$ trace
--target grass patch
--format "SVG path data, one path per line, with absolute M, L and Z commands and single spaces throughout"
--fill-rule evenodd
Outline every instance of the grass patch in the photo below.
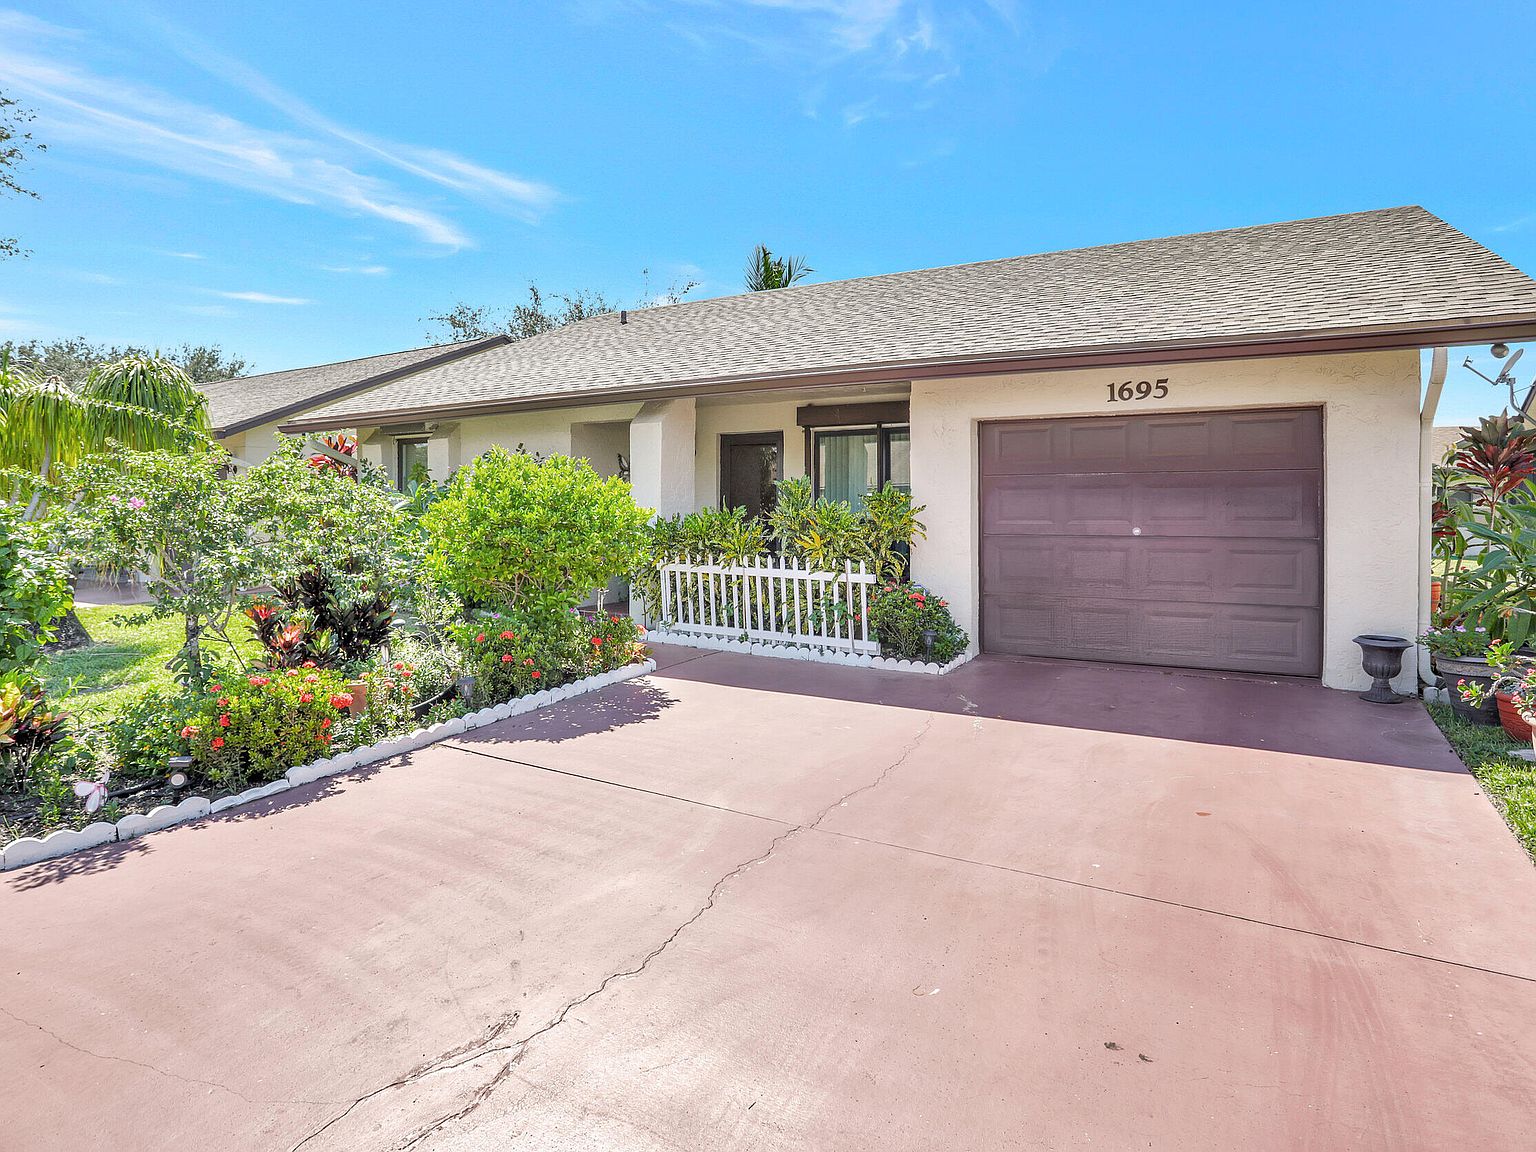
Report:
M 1510 739 L 1501 728 L 1469 724 L 1456 717 L 1446 704 L 1426 704 L 1427 709 L 1461 759 L 1487 792 L 1527 851 L 1536 857 L 1536 765 L 1515 757 L 1513 753 L 1517 748 L 1528 747 Z
M 81 607 L 76 613 L 95 643 L 76 649 L 45 654 L 37 671 L 50 697 L 56 698 L 73 684 L 76 694 L 67 705 L 69 710 L 91 719 L 106 719 L 151 686 L 169 687 L 175 682 L 165 666 L 184 643 L 184 624 L 178 616 L 137 624 L 124 624 L 116 618 L 133 615 L 138 609 L 116 605 Z M 250 636 L 248 623 L 241 618 L 233 628 L 247 658 L 255 658 L 257 646 Z M 214 640 L 208 650 L 216 652 L 223 646 Z

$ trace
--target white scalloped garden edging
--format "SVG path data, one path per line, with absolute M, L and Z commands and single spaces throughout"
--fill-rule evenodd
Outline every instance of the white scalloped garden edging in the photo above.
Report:
M 110 843 L 130 840 L 155 831 L 262 800 L 301 785 L 392 758 L 457 735 L 655 671 L 655 660 L 647 660 L 491 707 L 377 743 L 290 769 L 282 779 L 213 801 L 191 795 L 174 805 L 161 805 L 146 813 L 129 814 L 115 823 L 95 822 L 80 830 L 60 829 L 40 837 L 22 837 L 0 848 L 0 872 Z
M 973 660 L 975 653 L 968 650 L 946 664 L 899 659 L 854 652 L 831 646 L 770 643 L 701 636 L 670 631 L 660 627 L 647 629 L 646 641 L 711 650 L 845 666 L 934 675 L 946 674 Z

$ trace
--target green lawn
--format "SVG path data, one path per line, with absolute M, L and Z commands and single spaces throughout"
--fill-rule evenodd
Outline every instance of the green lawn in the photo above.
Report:
M 1462 760 L 1488 793 L 1528 852 L 1536 858 L 1536 765 L 1515 757 L 1513 753 L 1517 748 L 1530 747 L 1511 740 L 1501 728 L 1468 724 L 1456 718 L 1447 704 L 1427 704 L 1427 709 Z
M 50 697 L 57 698 L 72 680 L 77 693 L 67 705 L 70 711 L 97 718 L 107 718 L 149 686 L 172 686 L 174 680 L 165 665 L 185 642 L 181 618 L 168 618 L 137 625 L 123 625 L 113 618 L 137 613 L 142 610 L 117 606 L 80 607 L 77 614 L 95 643 L 81 648 L 51 653 L 44 657 L 39 670 Z M 241 619 L 240 640 L 248 640 L 247 627 Z

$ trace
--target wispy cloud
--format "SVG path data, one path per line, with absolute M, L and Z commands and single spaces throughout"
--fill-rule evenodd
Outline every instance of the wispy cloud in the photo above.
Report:
M 192 261 L 200 261 L 206 259 L 205 255 L 200 253 L 188 251 L 183 252 L 173 251 L 167 251 L 163 254 L 181 259 Z
M 844 127 L 853 128 L 874 117 L 878 91 L 881 116 L 910 105 L 899 93 L 930 88 L 960 73 L 960 58 L 975 47 L 978 37 L 1016 39 L 1024 33 L 1014 0 L 959 0 L 941 5 L 924 0 L 684 0 L 681 12 L 669 7 L 667 27 L 704 53 L 724 42 L 745 44 L 771 62 L 792 69 L 800 86 L 799 103 L 806 116 L 819 120 L 825 102 L 830 101 Z M 650 0 L 613 0 L 647 8 Z
M 1516 218 L 1491 227 L 1489 231 L 1496 233 L 1514 232 L 1523 230 L 1536 224 L 1536 214 Z
M 227 299 L 251 303 L 270 305 L 299 306 L 306 305 L 314 302 L 306 298 L 281 296 L 255 291 L 218 291 L 213 294 Z
M 186 175 L 234 186 L 274 199 L 398 223 L 429 244 L 454 249 L 472 246 L 470 235 L 435 203 L 401 184 L 402 175 L 531 221 L 556 200 L 554 189 L 441 150 L 388 141 L 339 124 L 239 62 L 178 34 L 167 37 L 174 48 L 238 89 L 256 97 L 282 116 L 282 127 L 261 126 L 179 98 L 136 80 L 121 78 L 81 63 L 91 55 L 79 34 L 15 13 L 0 12 L 0 70 L 8 89 L 29 99 L 51 137 Z
M 387 266 L 380 264 L 350 265 L 322 265 L 320 270 L 338 274 L 347 274 L 373 276 L 384 276 L 389 274 L 390 270 Z

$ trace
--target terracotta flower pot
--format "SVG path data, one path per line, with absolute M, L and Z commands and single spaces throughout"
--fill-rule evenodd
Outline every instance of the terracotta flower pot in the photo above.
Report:
M 1514 697 L 1511 693 L 1497 692 L 1496 696 L 1499 718 L 1504 730 L 1512 739 L 1522 742 L 1530 742 L 1534 739 L 1531 725 L 1521 714 Z
M 1438 580 L 1432 580 L 1430 588 L 1431 612 L 1431 620 L 1438 619 L 1439 609 L 1442 593 L 1442 582 Z
M 368 691 L 368 683 L 362 679 L 351 683 L 347 687 L 347 692 L 352 698 L 352 703 L 348 710 L 349 715 L 353 717 L 361 715 L 366 707 Z

